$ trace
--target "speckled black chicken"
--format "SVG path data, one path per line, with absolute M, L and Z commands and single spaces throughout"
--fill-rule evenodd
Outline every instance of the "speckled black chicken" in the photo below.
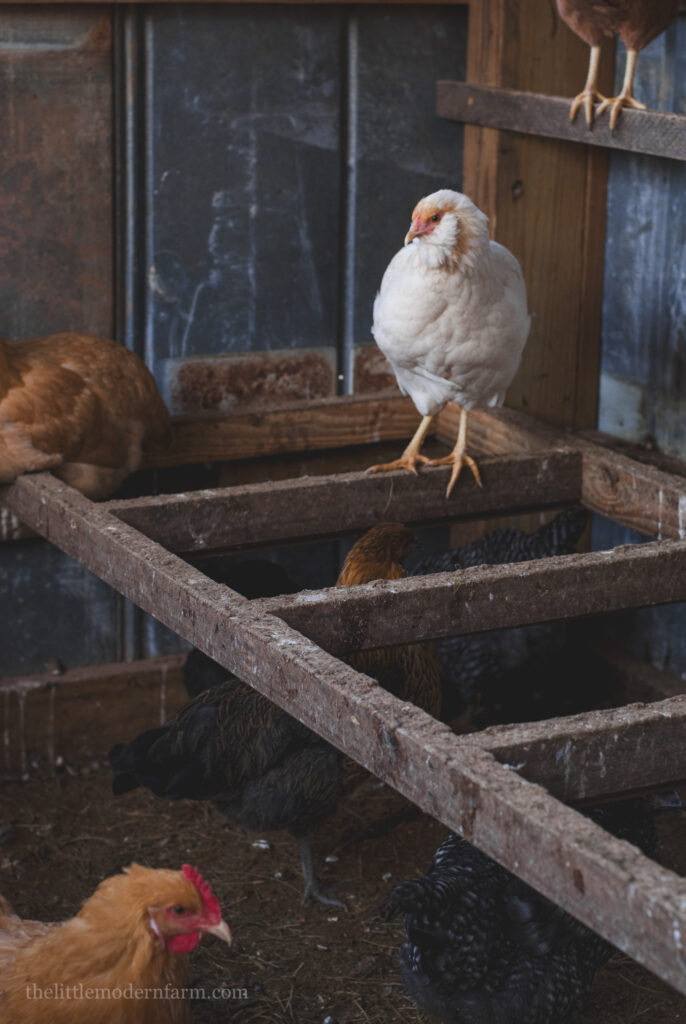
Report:
M 614 947 L 454 833 L 437 850 L 424 877 L 409 880 L 395 887 L 385 905 L 391 916 L 402 912 L 408 940 L 400 948 L 400 963 L 405 983 L 417 1005 L 447 1024 L 563 1024 L 590 989 L 596 970 L 611 956 Z M 623 801 L 588 810 L 588 815 L 610 832 L 639 846 L 647 854 L 653 854 L 657 840 L 652 818 L 657 810 L 682 806 L 674 793 L 662 798 Z
M 448 721 L 481 698 L 489 706 L 511 694 L 516 706 L 508 708 L 508 721 L 536 716 L 523 695 L 526 688 L 534 689 L 537 676 L 545 676 L 565 645 L 568 629 L 564 623 L 544 623 L 530 626 L 444 639 L 436 642 L 443 685 L 443 717 Z M 549 523 L 530 533 L 515 529 L 500 529 L 492 531 L 471 543 L 448 552 L 429 554 L 409 570 L 412 576 L 466 569 L 483 564 L 505 564 L 573 553 L 589 517 L 585 509 L 563 511 Z M 554 674 L 559 677 L 559 665 Z
M 304 902 L 311 898 L 326 904 L 342 905 L 321 890 L 314 869 L 307 833 L 334 810 L 340 798 L 365 777 L 365 772 L 343 754 L 249 686 L 224 672 L 224 681 L 203 692 L 179 710 L 165 725 L 142 733 L 129 744 L 116 746 L 110 753 L 111 766 L 117 774 L 112 786 L 116 795 L 142 786 L 169 798 L 213 799 L 217 808 L 233 823 L 250 830 L 288 829 L 298 841 L 305 884 Z M 364 652 L 350 658 L 360 670 L 368 672 L 394 693 L 436 714 L 440 703 L 440 680 L 434 645 L 422 644 L 385 651 Z M 380 578 L 401 578 L 404 574 L 402 563 L 416 541 L 408 529 L 396 524 L 383 524 L 370 531 L 353 546 L 338 579 L 340 586 Z

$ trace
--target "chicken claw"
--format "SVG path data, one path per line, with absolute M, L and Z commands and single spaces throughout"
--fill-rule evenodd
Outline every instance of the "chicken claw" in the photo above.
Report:
M 572 102 L 570 110 L 570 120 L 574 122 L 577 112 L 583 103 L 585 112 L 587 125 L 592 125 L 593 121 L 593 104 L 597 101 L 601 103 L 607 102 L 606 97 L 594 89 L 585 89 L 576 96 Z
M 624 106 L 635 109 L 646 110 L 646 105 L 635 99 L 632 94 L 632 90 L 638 52 L 628 48 L 624 80 L 621 92 L 617 97 L 605 98 L 598 108 L 598 116 L 602 114 L 607 108 L 611 107 L 610 122 L 610 128 L 612 132 L 615 130 L 620 112 Z
M 305 882 L 302 903 L 306 904 L 312 899 L 326 906 L 336 906 L 348 912 L 348 907 L 344 902 L 326 895 L 325 891 L 321 889 L 314 867 L 312 851 L 309 843 L 305 837 L 301 835 L 296 836 L 300 853 L 302 873 Z
M 404 468 L 417 475 L 417 463 L 424 464 L 431 462 L 428 458 L 419 453 L 434 417 L 430 416 L 423 416 L 415 434 L 400 458 L 388 463 L 374 465 L 368 468 L 366 472 L 381 472 Z
M 439 459 L 426 460 L 428 465 L 435 466 L 452 464 L 453 467 L 450 479 L 446 491 L 446 498 L 450 497 L 465 462 L 472 472 L 477 484 L 481 487 L 483 486 L 479 470 L 476 461 L 464 452 L 459 452 L 455 450 L 448 455 Z

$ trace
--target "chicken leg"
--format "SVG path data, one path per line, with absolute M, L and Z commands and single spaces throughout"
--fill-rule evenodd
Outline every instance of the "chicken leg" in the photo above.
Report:
M 607 102 L 605 97 L 597 91 L 596 87 L 600 54 L 601 50 L 600 46 L 591 46 L 588 73 L 584 90 L 573 99 L 570 111 L 570 120 L 574 121 L 579 108 L 583 103 L 586 116 L 586 124 L 591 125 L 593 121 L 593 103 L 597 99 L 603 102 Z
M 326 895 L 320 886 L 319 880 L 314 870 L 313 855 L 309 841 L 302 834 L 294 833 L 299 848 L 302 872 L 304 881 L 303 904 L 307 904 L 311 898 L 327 906 L 337 906 L 347 911 L 348 907 L 344 902 Z
M 646 105 L 635 99 L 632 94 L 632 89 L 638 53 L 636 50 L 628 49 L 624 80 L 620 94 L 616 97 L 604 98 L 597 110 L 598 115 L 602 114 L 607 108 L 611 106 L 610 123 L 611 132 L 615 130 L 619 115 L 623 106 L 644 110 L 647 109 Z
M 482 483 L 479 470 L 475 460 L 466 454 L 467 414 L 466 409 L 461 409 L 458 435 L 454 449 L 449 455 L 438 459 L 423 459 L 428 465 L 435 466 L 453 464 L 452 473 L 446 491 L 446 498 L 449 498 L 461 471 L 464 462 L 468 465 L 478 485 L 482 487 Z
M 367 472 L 380 472 L 404 468 L 417 474 L 417 463 L 427 463 L 431 461 L 419 453 L 434 418 L 433 416 L 423 416 L 415 434 L 400 458 L 388 463 L 375 465 L 368 468 Z

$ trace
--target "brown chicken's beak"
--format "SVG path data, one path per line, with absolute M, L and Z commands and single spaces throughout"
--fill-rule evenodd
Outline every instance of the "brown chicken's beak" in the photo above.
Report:
M 230 946 L 232 943 L 232 935 L 229 927 L 223 919 L 222 919 L 219 924 L 212 927 L 202 928 L 203 931 L 208 934 L 214 935 L 224 941 Z

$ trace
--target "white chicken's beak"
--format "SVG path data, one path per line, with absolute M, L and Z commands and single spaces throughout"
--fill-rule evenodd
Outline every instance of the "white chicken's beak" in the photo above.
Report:
M 419 218 L 415 218 L 412 222 L 410 229 L 406 235 L 404 243 L 406 246 L 416 238 L 426 233 L 427 233 L 427 225 Z
M 212 927 L 204 928 L 202 929 L 205 933 L 213 935 L 223 940 L 230 946 L 232 943 L 232 935 L 229 927 L 223 919 L 222 919 L 219 924 Z

